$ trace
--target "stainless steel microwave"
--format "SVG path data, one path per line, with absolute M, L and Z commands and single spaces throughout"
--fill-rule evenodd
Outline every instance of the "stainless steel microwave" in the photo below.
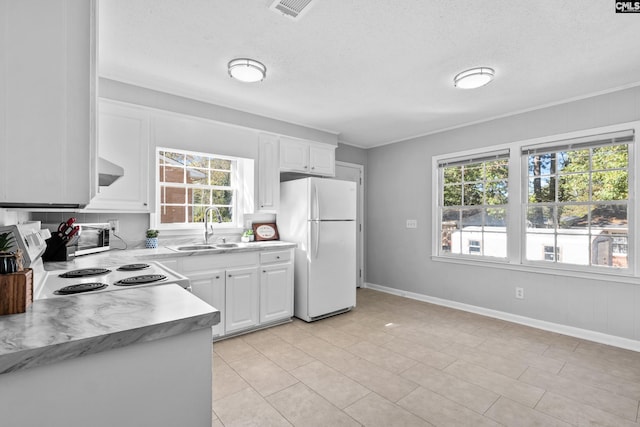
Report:
M 75 248 L 74 255 L 77 256 L 101 252 L 110 250 L 110 225 L 107 223 L 76 223 L 80 228 L 77 241 L 73 246 Z

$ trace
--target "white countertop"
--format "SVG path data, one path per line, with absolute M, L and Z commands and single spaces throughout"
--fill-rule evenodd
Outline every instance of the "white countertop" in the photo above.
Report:
M 220 312 L 176 284 L 168 284 L 149 287 L 144 287 L 101 293 L 41 300 L 35 300 L 25 313 L 0 316 L 0 374 L 34 367 L 143 342 L 147 342 L 210 327 L 220 322 Z

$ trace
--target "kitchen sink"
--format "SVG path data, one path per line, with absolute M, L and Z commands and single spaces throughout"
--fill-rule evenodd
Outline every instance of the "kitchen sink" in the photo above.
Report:
M 191 245 L 187 246 L 180 246 L 173 248 L 177 251 L 194 251 L 207 250 L 211 250 L 216 249 L 216 246 L 212 245 Z
M 216 244 L 215 247 L 220 248 L 235 248 L 240 246 L 236 243 L 222 243 L 220 244 Z

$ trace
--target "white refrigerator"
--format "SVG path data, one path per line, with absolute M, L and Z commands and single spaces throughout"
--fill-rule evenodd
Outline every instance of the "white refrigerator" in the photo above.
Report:
M 294 273 L 294 315 L 299 318 L 308 322 L 350 310 L 356 303 L 356 182 L 317 178 L 305 178 L 280 183 L 280 207 L 277 217 L 277 222 L 280 239 L 297 243 Z

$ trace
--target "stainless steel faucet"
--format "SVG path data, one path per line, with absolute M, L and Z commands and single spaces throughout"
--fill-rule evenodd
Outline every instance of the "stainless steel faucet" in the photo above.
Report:
M 204 213 L 205 219 L 205 224 L 204 243 L 207 244 L 209 243 L 209 238 L 214 234 L 212 225 L 209 225 L 209 218 L 211 210 L 215 210 L 217 215 L 217 223 L 223 223 L 221 214 L 219 210 L 216 206 L 208 206 Z

